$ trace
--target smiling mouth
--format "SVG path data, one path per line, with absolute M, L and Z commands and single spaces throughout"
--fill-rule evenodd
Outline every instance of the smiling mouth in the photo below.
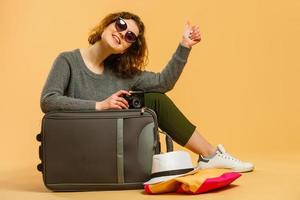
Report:
M 121 41 L 119 37 L 113 34 L 114 35 L 112 35 L 115 40 L 118 44 L 121 44 Z

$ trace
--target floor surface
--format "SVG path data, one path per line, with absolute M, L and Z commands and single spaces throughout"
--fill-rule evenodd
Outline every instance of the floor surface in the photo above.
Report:
M 141 190 L 113 191 L 79 192 L 52 192 L 46 189 L 43 184 L 41 174 L 36 171 L 34 167 L 10 169 L 1 169 L 0 174 L 0 200 L 31 199 L 29 200 L 54 199 L 62 200 L 69 199 L 82 199 L 86 200 L 93 199 L 122 199 L 122 198 L 134 200 L 135 199 L 167 199 L 171 198 L 176 199 L 202 199 L 227 200 L 241 199 L 245 200 L 250 199 L 271 199 L 300 200 L 300 156 L 299 152 L 266 152 L 266 153 L 247 155 L 247 159 L 255 163 L 256 169 L 250 173 L 243 173 L 242 176 L 226 188 L 204 194 L 190 195 L 174 194 L 174 193 L 159 195 L 150 195 L 146 194 Z

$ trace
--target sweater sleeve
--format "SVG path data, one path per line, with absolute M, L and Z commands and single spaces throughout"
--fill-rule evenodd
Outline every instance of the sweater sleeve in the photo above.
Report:
M 41 109 L 44 113 L 56 110 L 95 110 L 96 101 L 78 99 L 70 97 L 65 96 L 65 91 L 67 88 L 69 83 L 71 72 L 70 66 L 67 60 L 62 53 L 55 60 L 53 64 L 45 84 L 43 88 L 40 100 L 40 105 Z
M 134 89 L 142 90 L 146 92 L 160 92 L 164 93 L 170 91 L 175 85 L 175 84 L 179 78 L 187 61 L 187 59 L 191 49 L 190 49 L 179 44 L 179 45 L 176 51 L 165 67 L 160 73 L 156 73 L 148 71 L 143 71 L 138 75 L 135 76 L 135 81 L 132 87 Z

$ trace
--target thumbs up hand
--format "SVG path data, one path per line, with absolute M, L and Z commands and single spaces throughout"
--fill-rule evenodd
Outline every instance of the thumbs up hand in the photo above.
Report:
M 201 37 L 200 33 L 199 26 L 191 25 L 189 21 L 187 21 L 185 25 L 183 34 L 181 44 L 186 47 L 189 48 L 190 48 L 194 45 L 200 42 L 201 41 Z

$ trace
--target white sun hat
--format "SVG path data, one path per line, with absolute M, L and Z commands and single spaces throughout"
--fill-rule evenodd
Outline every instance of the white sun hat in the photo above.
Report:
M 191 158 L 188 152 L 182 151 L 172 151 L 174 152 L 170 152 L 161 154 L 157 154 L 153 156 L 152 169 L 151 179 L 148 181 L 144 183 L 144 185 L 149 184 L 153 184 L 161 182 L 164 182 L 174 178 L 186 175 L 188 175 L 196 173 L 200 169 L 194 169 Z

